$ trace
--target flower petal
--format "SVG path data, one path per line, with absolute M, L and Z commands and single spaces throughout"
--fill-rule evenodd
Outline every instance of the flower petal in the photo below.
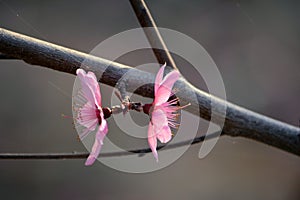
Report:
M 156 76 L 154 88 L 154 93 L 155 95 L 163 79 L 164 70 L 166 66 L 166 62 L 159 70 Z
M 156 160 L 158 163 L 158 154 L 156 149 L 157 145 L 157 141 L 156 136 L 153 130 L 153 126 L 151 122 L 149 123 L 148 132 L 148 143 Z
M 86 72 L 82 69 L 77 69 L 76 73 L 78 77 L 80 80 L 82 90 L 83 94 L 83 97 L 89 102 L 94 102 L 94 95 L 93 95 L 91 90 L 89 86 L 87 81 L 86 80 Z
M 151 114 L 151 120 L 153 124 L 153 130 L 156 136 L 159 133 L 163 127 L 168 125 L 168 121 L 166 113 L 164 111 L 162 106 L 155 106 Z
M 90 127 L 92 122 L 94 121 L 98 121 L 96 113 L 96 109 L 94 104 L 93 106 L 89 103 L 91 102 L 87 102 L 83 107 L 79 108 L 78 115 L 76 119 L 76 123 L 77 122 L 81 125 L 86 127 Z M 93 127 L 92 130 L 95 130 L 95 127 Z
M 92 72 L 88 72 L 87 75 L 87 80 L 89 80 L 91 90 L 92 90 L 94 94 L 94 98 L 96 99 L 96 103 L 97 102 L 99 107 L 101 107 L 102 106 L 101 101 L 102 101 L 101 98 L 100 88 L 96 77 L 94 73 Z
M 179 71 L 175 70 L 167 74 L 167 75 L 163 80 L 161 84 L 157 90 L 157 91 L 155 94 L 154 104 L 157 105 L 159 105 L 166 102 L 169 98 L 171 94 L 172 89 L 175 82 L 179 79 L 180 75 Z
M 163 143 L 165 143 L 171 140 L 172 134 L 170 129 L 168 125 L 169 124 L 168 121 L 167 114 L 164 110 L 164 107 L 162 106 L 155 106 L 152 113 L 151 118 L 153 125 L 153 129 L 154 133 L 159 140 Z
M 172 133 L 170 128 L 167 124 L 167 126 L 165 126 L 161 129 L 159 133 L 157 133 L 157 139 L 159 139 L 161 143 L 166 143 L 170 141 L 172 137 Z
M 100 125 L 95 137 L 95 141 L 90 154 L 85 163 L 86 166 L 92 165 L 97 158 L 101 150 L 101 148 L 103 144 L 103 140 L 106 135 L 108 131 L 107 123 L 105 119 L 103 117 L 102 121 L 101 125 Z
M 85 98 L 92 103 L 97 105 L 98 108 L 102 107 L 101 106 L 101 99 L 100 88 L 96 77 L 94 73 L 93 72 L 89 72 L 87 73 L 82 69 L 77 69 L 76 73 L 80 80 L 82 88 L 83 93 Z

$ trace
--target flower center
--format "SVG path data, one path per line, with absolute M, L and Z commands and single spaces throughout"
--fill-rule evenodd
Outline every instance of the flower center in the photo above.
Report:
M 102 108 L 103 113 L 104 117 L 104 119 L 106 119 L 110 117 L 112 113 L 112 110 L 110 108 L 106 107 L 104 108 Z
M 143 105 L 143 112 L 146 114 L 150 115 L 150 110 L 152 106 L 152 102 L 151 104 L 147 104 Z
M 100 113 L 101 112 L 95 104 L 96 109 L 95 110 L 98 121 L 99 126 L 100 125 L 102 121 Z

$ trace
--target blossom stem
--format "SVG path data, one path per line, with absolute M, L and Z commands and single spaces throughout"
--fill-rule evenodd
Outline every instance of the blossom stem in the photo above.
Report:
M 111 107 L 110 109 L 109 107 L 102 108 L 104 115 L 105 120 L 106 118 L 109 118 L 112 114 L 120 114 L 120 113 L 125 113 L 128 112 L 129 110 L 134 110 L 138 112 L 140 112 L 143 111 L 144 109 L 143 109 L 145 105 L 148 105 L 148 104 L 145 104 L 145 105 L 139 102 L 127 102 L 127 103 L 124 103 L 123 101 L 121 105 L 116 105 Z M 152 104 L 149 104 L 149 105 L 152 105 Z M 147 112 L 146 114 L 148 114 Z

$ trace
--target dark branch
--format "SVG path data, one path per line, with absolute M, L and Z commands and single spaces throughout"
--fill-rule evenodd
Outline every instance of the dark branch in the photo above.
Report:
M 37 160 L 58 159 L 83 159 L 88 157 L 89 153 L 87 152 L 75 152 L 73 153 L 1 153 L 0 155 L 0 159 L 7 160 L 22 160 L 33 159 Z
M 0 159 L 19 159 L 17 160 L 24 159 L 84 159 L 88 157 L 89 153 L 87 152 L 75 152 L 71 153 L 0 153 Z M 191 145 L 196 144 L 201 142 L 205 139 L 211 139 L 219 136 L 220 132 L 216 132 L 206 136 L 202 136 L 195 138 L 192 140 L 188 140 L 172 144 L 167 144 L 158 146 L 157 150 L 167 150 L 176 148 L 187 145 Z M 137 154 L 142 157 L 144 154 L 152 152 L 150 148 L 145 148 L 143 149 L 139 149 L 119 152 L 101 153 L 100 157 L 113 157 L 126 156 L 130 155 Z
M 130 0 L 130 2 L 138 19 L 141 26 L 145 28 L 146 27 L 154 27 L 151 29 L 144 29 L 144 32 L 149 42 L 152 47 L 158 47 L 152 49 L 159 63 L 162 64 L 167 63 L 167 66 L 171 66 L 173 69 L 177 69 L 177 67 L 171 55 L 168 50 L 166 45 L 164 42 L 155 22 L 144 0 Z
M 5 60 L 16 59 L 10 56 L 8 56 L 4 54 L 0 53 L 0 60 Z
M 68 73 L 75 74 L 77 68 L 82 67 L 87 70 L 93 71 L 100 79 L 99 81 L 103 83 L 114 87 L 118 81 L 124 74 L 128 72 L 128 77 L 127 90 L 146 97 L 153 97 L 153 85 L 148 83 L 154 82 L 154 75 L 150 73 L 142 71 L 114 62 L 103 59 L 39 40 L 3 29 L 0 29 L 0 52 L 6 55 L 20 59 L 30 64 L 41 66 Z M 183 104 L 190 103 L 192 104 L 186 108 L 187 111 L 212 122 L 219 124 L 224 115 L 220 108 L 227 108 L 224 127 L 221 133 L 232 136 L 239 136 L 253 139 L 300 156 L 300 129 L 296 127 L 267 117 L 240 107 L 206 93 L 194 87 L 183 79 L 180 79 L 175 85 L 179 92 L 176 94 L 180 99 Z M 136 90 L 135 87 L 143 85 Z M 80 65 L 84 61 L 85 66 Z M 192 98 L 195 94 L 197 98 Z M 211 117 L 213 112 L 215 117 Z

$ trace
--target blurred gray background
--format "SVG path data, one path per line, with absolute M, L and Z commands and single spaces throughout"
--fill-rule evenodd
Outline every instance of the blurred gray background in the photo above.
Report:
M 0 199 L 212 199 L 290 199 L 300 199 L 300 159 L 296 156 L 251 140 L 240 138 L 222 137 L 213 150 L 205 159 L 198 159 L 199 145 L 192 146 L 181 158 L 167 168 L 149 174 L 128 174 L 111 169 L 98 162 L 91 167 L 84 167 L 84 160 L 40 161 L 0 161 Z M 209 0 L 203 1 L 153 0 L 147 2 L 150 9 L 159 26 L 176 30 L 188 35 L 203 45 L 216 63 L 223 77 L 229 101 L 274 118 L 298 126 L 300 117 L 300 75 L 299 71 L 300 56 L 300 1 L 253 1 Z M 26 64 L 21 61 L 0 61 L 1 70 L 0 77 L 0 152 L 62 152 L 85 151 L 83 145 L 79 142 L 71 120 L 61 118 L 61 113 L 71 115 L 71 93 L 75 76 Z M 140 26 L 128 1 L 108 0 L 88 1 L 31 1 L 0 0 L 0 26 L 18 32 L 88 53 L 100 42 L 113 35 L 126 30 Z M 155 60 L 151 51 L 140 51 L 121 58 L 118 61 L 133 66 Z M 188 72 L 184 75 L 193 83 L 206 91 L 205 86 L 196 75 Z M 110 124 L 110 133 L 116 132 L 117 128 Z M 104 96 L 110 88 L 103 87 Z M 183 61 L 177 58 L 180 69 Z M 104 105 L 109 105 L 109 101 L 104 99 Z

